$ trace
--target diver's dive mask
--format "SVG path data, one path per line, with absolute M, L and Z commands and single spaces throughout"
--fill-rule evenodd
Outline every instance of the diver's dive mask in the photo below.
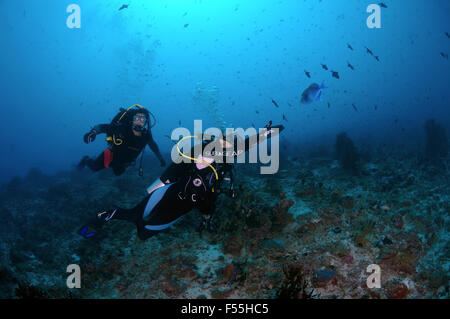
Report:
M 133 130 L 140 132 L 147 130 L 146 126 L 148 121 L 146 116 L 145 115 L 137 114 L 133 116 Z M 142 126 L 140 125 L 135 124 L 135 122 L 139 122 L 143 124 Z

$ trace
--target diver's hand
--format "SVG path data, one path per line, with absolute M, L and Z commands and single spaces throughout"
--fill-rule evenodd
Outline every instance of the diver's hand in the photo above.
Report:
M 278 125 L 272 126 L 272 121 L 270 121 L 269 124 L 267 124 L 263 132 L 263 135 L 266 137 L 268 137 L 272 134 L 270 133 L 274 133 L 274 129 L 278 129 L 278 133 L 279 133 L 284 130 L 284 126 L 282 125 Z
M 83 139 L 86 144 L 87 144 L 94 141 L 96 137 L 97 133 L 97 131 L 93 129 L 92 130 L 84 135 Z

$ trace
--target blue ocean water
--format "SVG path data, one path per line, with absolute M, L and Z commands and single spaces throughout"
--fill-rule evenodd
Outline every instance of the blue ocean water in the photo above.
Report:
M 153 135 L 164 151 L 173 146 L 164 136 L 180 123 L 192 130 L 194 119 L 204 119 L 206 125 L 217 126 L 217 114 L 234 127 L 263 127 L 267 121 L 282 122 L 282 113 L 287 119 L 284 139 L 300 144 L 330 137 L 343 129 L 356 137 L 367 136 L 399 145 L 419 142 L 423 132 L 423 120 L 433 117 L 439 119 L 446 128 L 449 124 L 449 60 L 440 56 L 440 52 L 449 53 L 448 22 L 449 2 L 444 0 L 426 1 L 394 1 L 381 11 L 381 29 L 370 29 L 366 26 L 368 1 L 203 1 L 132 1 L 127 8 L 119 11 L 123 1 L 77 1 L 81 11 L 81 29 L 69 29 L 66 24 L 68 3 L 61 1 L 4 1 L 0 2 L 2 116 L 1 136 L 4 145 L 1 160 L 1 180 L 6 181 L 16 175 L 22 175 L 32 167 L 38 167 L 47 172 L 70 168 L 85 152 L 94 153 L 104 147 L 98 143 L 87 146 L 82 143 L 82 134 L 99 122 L 108 122 L 120 108 L 140 104 L 150 109 L 157 116 L 158 124 L 153 130 Z M 312 83 L 323 81 L 330 87 L 324 94 L 322 102 L 306 106 L 300 104 L 301 93 Z M 218 88 L 214 112 L 193 100 L 199 84 L 205 89 Z M 322 68 L 321 63 L 340 73 L 340 79 L 334 78 Z M 366 52 L 366 46 L 380 58 L 379 62 Z M 272 98 L 281 105 L 277 109 L 271 102 Z M 311 73 L 311 79 L 305 76 L 304 69 Z M 348 67 L 347 62 L 354 66 L 354 71 Z
M 368 28 L 370 0 L 129 0 L 72 0 L 0 0 L 0 70 L 1 114 L 0 137 L 3 145 L 0 159 L 1 213 L 16 217 L 1 232 L 1 276 L 6 293 L 0 297 L 13 297 L 17 282 L 64 291 L 57 267 L 78 261 L 96 281 L 78 296 L 83 297 L 194 298 L 199 297 L 271 298 L 278 294 L 283 271 L 263 268 L 298 253 L 307 272 L 316 276 L 315 288 L 328 297 L 448 298 L 449 260 L 449 174 L 448 137 L 450 133 L 450 29 L 448 0 L 387 0 L 381 8 L 381 28 Z M 74 168 L 84 155 L 95 157 L 106 148 L 103 134 L 87 145 L 82 136 L 98 124 L 109 123 L 121 108 L 127 108 L 137 103 L 151 111 L 157 121 L 151 133 L 168 165 L 175 142 L 168 137 L 178 126 L 194 131 L 194 120 L 203 120 L 203 127 L 262 128 L 270 121 L 285 126 L 280 138 L 280 172 L 265 178 L 251 168 L 241 171 L 243 191 L 234 206 L 222 199 L 218 204 L 226 216 L 240 216 L 239 225 L 219 216 L 216 222 L 222 233 L 211 241 L 189 237 L 199 217 L 188 217 L 185 223 L 143 248 L 134 242 L 122 250 L 134 227 L 109 229 L 118 238 L 94 259 L 91 247 L 76 237 L 76 230 L 87 217 L 110 204 L 132 207 L 141 201 L 146 188 L 164 171 L 151 150 L 145 153 L 144 178 L 138 177 L 136 167 L 129 168 L 124 176 L 78 171 Z M 122 278 L 119 283 L 110 281 L 144 261 L 130 253 L 131 249 L 156 255 L 154 263 L 148 262 L 148 283 L 157 279 L 158 263 L 166 266 L 167 278 L 193 272 L 200 277 L 208 268 L 196 264 L 196 259 L 208 260 L 213 276 L 226 278 L 227 289 L 210 282 L 203 286 L 193 281 L 161 283 L 175 288 L 150 293 Z M 389 271 L 382 293 L 354 292 L 344 284 L 354 261 L 362 265 L 381 262 Z M 302 104 L 302 94 L 312 83 L 324 84 L 320 99 Z M 66 12 L 70 3 L 78 5 L 80 28 L 70 28 L 72 11 Z M 282 230 L 289 225 L 300 239 L 293 242 Z M 324 262 L 314 255 L 320 251 L 338 258 Z M 189 244 L 192 255 L 176 255 L 180 246 Z M 95 287 L 111 285 L 106 295 L 98 295 Z M 251 267 L 239 259 L 244 253 L 253 263 Z M 324 240 L 320 249 L 314 244 L 315 235 Z M 267 273 L 267 287 L 256 286 Z M 256 248 L 267 253 L 262 261 Z M 177 257 L 185 268 L 175 268 Z M 254 211 L 263 212 L 260 217 L 251 217 Z M 250 233 L 254 237 L 240 245 Z M 278 215 L 288 223 L 280 225 Z M 349 279 L 348 286 L 360 285 Z

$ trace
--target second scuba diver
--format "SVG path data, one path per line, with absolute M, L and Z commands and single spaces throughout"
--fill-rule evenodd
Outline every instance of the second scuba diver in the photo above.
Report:
M 97 125 L 84 135 L 84 142 L 87 143 L 93 142 L 98 134 L 103 133 L 107 135 L 106 139 L 109 145 L 95 160 L 88 156 L 84 156 L 78 165 L 80 169 L 86 166 L 95 172 L 105 168 L 111 167 L 115 175 L 121 175 L 130 164 L 134 163 L 136 159 L 143 150 L 147 144 L 160 161 L 161 166 L 165 166 L 165 162 L 156 143 L 153 139 L 151 132 L 150 118 L 148 110 L 139 105 L 135 104 L 126 110 L 122 108 L 110 124 L 101 124 Z M 138 175 L 142 175 L 142 157 Z M 138 107 L 135 109 L 131 108 Z
M 181 155 L 190 159 L 190 162 L 172 163 L 163 173 L 147 190 L 148 194 L 138 205 L 131 209 L 117 208 L 100 212 L 90 221 L 79 229 L 79 234 L 86 238 L 94 237 L 103 225 L 112 219 L 131 221 L 136 224 L 138 239 L 144 240 L 168 228 L 179 220 L 192 209 L 196 208 L 202 213 L 203 219 L 197 231 L 201 231 L 205 228 L 211 231 L 214 227 L 211 217 L 215 209 L 215 205 L 218 195 L 224 193 L 234 198 L 232 163 L 227 163 L 225 156 L 235 157 L 247 151 L 252 147 L 277 134 L 285 128 L 281 125 L 273 126 L 269 123 L 258 135 L 247 137 L 243 143 L 237 143 L 237 136 L 228 135 L 224 138 L 218 138 L 214 141 L 227 151 L 219 155 L 205 156 L 203 152 L 193 158 L 186 156 L 178 149 Z M 223 181 L 228 181 L 229 185 L 228 189 L 223 188 Z M 208 145 L 202 137 L 202 150 Z M 214 161 L 217 156 L 223 157 L 221 161 Z

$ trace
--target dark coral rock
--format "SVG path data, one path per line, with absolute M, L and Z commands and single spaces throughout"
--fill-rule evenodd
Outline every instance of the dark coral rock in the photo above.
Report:
M 424 128 L 425 128 L 426 135 L 425 158 L 426 160 L 435 162 L 448 155 L 448 148 L 449 148 L 447 136 L 444 128 L 433 119 L 429 119 L 425 124 Z
M 287 212 L 291 206 L 295 203 L 291 200 L 286 199 L 288 198 L 282 198 L 279 203 L 272 208 L 272 230 L 276 232 L 281 231 L 284 227 L 292 222 L 293 222 L 293 218 L 291 214 Z
M 355 146 L 353 141 L 349 138 L 345 132 L 344 132 L 337 135 L 336 139 L 335 148 L 336 156 L 340 164 L 343 169 L 354 174 L 356 174 L 358 170 L 358 161 L 359 157 Z
M 277 292 L 276 297 L 280 299 L 312 299 L 318 297 L 314 292 L 314 290 L 310 288 L 310 284 L 305 273 L 302 265 L 298 264 L 291 264 L 283 267 L 283 271 L 284 279 L 280 287 Z
M 243 248 L 243 241 L 240 235 L 234 235 L 236 236 L 231 236 L 226 239 L 223 244 L 223 251 L 228 254 L 230 254 L 236 256 L 240 256 L 242 248 Z

